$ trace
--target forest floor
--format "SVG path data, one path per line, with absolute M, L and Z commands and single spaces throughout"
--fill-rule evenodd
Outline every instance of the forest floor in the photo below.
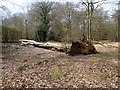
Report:
M 2 88 L 118 88 L 118 49 L 114 47 L 107 47 L 109 48 L 103 47 L 96 47 L 99 53 L 100 54 L 80 55 L 74 56 L 70 56 L 62 52 L 53 51 L 36 47 L 29 45 L 25 46 L 15 45 L 3 45 L 3 51 L 2 49 L 3 54 L 2 61 L 3 59 L 3 64 L 2 71 L 3 69 L 2 76 Z

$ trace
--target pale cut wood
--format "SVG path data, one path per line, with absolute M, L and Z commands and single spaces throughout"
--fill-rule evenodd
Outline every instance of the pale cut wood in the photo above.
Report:
M 44 42 L 37 42 L 33 40 L 20 39 L 19 41 L 21 42 L 21 45 L 33 45 L 37 47 L 48 49 L 55 50 L 62 52 L 66 52 L 69 47 L 70 49 L 70 45 L 67 45 L 58 43 Z

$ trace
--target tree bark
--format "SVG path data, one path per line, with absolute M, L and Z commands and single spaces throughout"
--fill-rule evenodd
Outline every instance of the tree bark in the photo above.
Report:
M 58 43 L 44 42 L 37 42 L 33 40 L 29 40 L 21 39 L 22 40 L 18 40 L 22 43 L 20 44 L 26 46 L 27 45 L 31 45 L 42 48 L 47 49 L 49 49 L 61 52 L 66 52 L 70 46 L 71 45 L 66 45 Z

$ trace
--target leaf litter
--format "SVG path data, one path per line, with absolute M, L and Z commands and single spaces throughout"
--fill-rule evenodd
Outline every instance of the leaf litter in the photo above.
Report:
M 69 56 L 64 53 L 40 48 L 27 46 L 13 45 L 6 45 L 4 46 L 3 47 L 3 61 L 2 84 L 2 88 L 118 88 L 118 62 L 116 58 L 118 53 L 116 52 L 108 53 L 110 52 L 98 54 L 92 55 L 94 54 L 88 55 L 80 55 L 72 57 L 73 56 Z

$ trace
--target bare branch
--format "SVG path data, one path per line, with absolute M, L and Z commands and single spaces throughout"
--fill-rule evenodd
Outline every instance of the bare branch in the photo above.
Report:
M 101 3 L 97 5 L 94 9 L 94 10 L 98 8 L 100 5 L 108 3 L 109 2 L 104 2 L 100 1 L 103 3 L 98 2 Z M 106 1 L 107 0 L 105 0 L 105 1 Z

